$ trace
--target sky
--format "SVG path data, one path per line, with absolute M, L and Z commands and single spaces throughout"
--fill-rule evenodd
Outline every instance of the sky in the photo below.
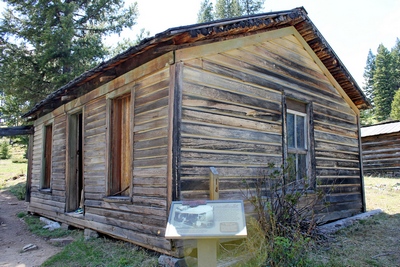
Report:
M 272 0 L 265 0 L 264 12 L 287 10 L 303 6 L 306 10 L 310 19 L 321 33 L 357 82 L 362 88 L 364 80 L 363 75 L 369 50 L 376 54 L 378 46 L 382 44 L 390 50 L 395 46 L 396 39 L 400 37 L 400 0 L 394 0 Z M 202 0 L 137 0 L 139 11 L 139 17 L 133 29 L 124 33 L 121 38 L 125 35 L 135 39 L 140 29 L 144 28 L 149 31 L 151 36 L 173 27 L 195 24 Z M 126 0 L 127 4 L 134 0 Z

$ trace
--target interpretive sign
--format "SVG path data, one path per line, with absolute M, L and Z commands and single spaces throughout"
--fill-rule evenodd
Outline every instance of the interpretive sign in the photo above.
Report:
M 165 237 L 169 239 L 191 239 L 214 238 L 245 238 L 247 234 L 244 209 L 243 200 L 220 200 L 210 201 L 202 200 L 200 201 L 173 201 L 171 207 Z

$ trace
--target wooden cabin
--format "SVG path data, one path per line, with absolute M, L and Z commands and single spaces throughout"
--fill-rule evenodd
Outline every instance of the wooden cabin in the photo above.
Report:
M 243 179 L 257 178 L 270 163 L 280 166 L 290 158 L 295 160 L 297 170 L 308 177 L 312 190 L 322 190 L 330 193 L 323 201 L 330 204 L 321 212 L 327 222 L 346 217 L 365 211 L 363 185 L 359 117 L 359 110 L 369 107 L 369 103 L 350 74 L 302 8 L 262 14 L 169 29 L 148 39 L 78 77 L 48 96 L 23 117 L 34 121 L 33 152 L 31 172 L 31 197 L 29 211 L 78 227 L 90 229 L 177 257 L 184 256 L 180 241 L 167 240 L 164 236 L 171 202 L 178 200 L 204 200 L 210 198 L 209 187 L 210 166 L 219 174 L 219 200 L 243 199 Z M 84 208 L 82 214 L 73 213 L 80 207 Z
M 393 122 L 389 122 L 363 127 L 361 128 L 362 150 L 362 154 L 364 169 L 364 175 L 376 176 L 395 177 L 400 178 L 400 121 L 395 121 Z

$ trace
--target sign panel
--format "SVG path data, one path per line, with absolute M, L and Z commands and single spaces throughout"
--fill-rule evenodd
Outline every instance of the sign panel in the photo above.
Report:
M 203 200 L 199 201 L 173 201 L 171 207 L 165 237 L 169 239 L 191 239 L 214 238 L 243 238 L 247 236 L 244 208 L 243 201 L 241 200 L 232 200 L 226 201 L 222 200 L 210 201 Z

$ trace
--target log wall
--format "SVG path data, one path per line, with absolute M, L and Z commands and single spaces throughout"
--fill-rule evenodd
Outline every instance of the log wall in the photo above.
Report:
M 65 203 L 66 197 L 65 193 L 66 147 L 66 117 L 64 113 L 54 118 L 47 116 L 43 118 L 35 124 L 34 143 L 33 151 L 32 168 L 31 195 L 31 199 L 30 208 L 37 210 L 47 210 L 56 214 L 65 212 Z M 52 134 L 53 132 L 51 171 L 50 192 L 46 191 L 40 192 L 40 186 L 43 173 L 42 167 L 43 157 L 43 151 L 44 127 L 49 124 L 53 124 Z
M 171 90 L 170 65 L 172 53 L 168 53 L 160 58 L 156 59 L 65 105 L 36 121 L 34 134 L 33 161 L 32 196 L 29 210 L 61 222 L 83 228 L 88 228 L 165 253 L 171 253 L 171 242 L 164 238 L 168 209 L 169 176 L 171 166 L 168 162 L 172 154 L 168 153 L 171 129 L 169 101 L 171 101 L 169 94 Z M 108 100 L 131 91 L 133 118 L 132 137 L 134 141 L 129 149 L 133 149 L 133 171 L 131 179 L 130 197 L 129 201 L 114 201 L 107 198 L 108 168 L 109 147 L 107 118 L 110 111 L 107 104 Z M 66 157 L 67 153 L 67 122 L 68 114 L 74 114 L 78 109 L 83 111 L 83 165 L 84 187 L 84 215 L 80 216 L 66 213 L 66 185 L 68 181 Z M 41 192 L 39 186 L 42 173 L 43 127 L 49 123 L 53 124 L 52 172 L 50 192 Z
M 118 77 L 106 84 L 68 103 L 39 119 L 35 123 L 32 176 L 32 197 L 29 210 L 78 227 L 88 228 L 162 252 L 183 257 L 183 244 L 178 242 L 174 243 L 164 238 L 170 200 L 208 199 L 210 167 L 215 167 L 220 177 L 219 190 L 220 199 L 244 199 L 244 187 L 243 180 L 262 177 L 270 164 L 281 167 L 285 152 L 284 139 L 285 99 L 290 98 L 307 104 L 310 115 L 309 145 L 312 150 L 310 166 L 315 187 L 326 192 L 327 196 L 320 204 L 320 213 L 327 221 L 352 215 L 361 211 L 363 206 L 362 179 L 358 133 L 358 110 L 294 28 L 279 30 L 170 52 Z M 110 100 L 129 92 L 132 96 L 132 141 L 133 169 L 129 200 L 117 201 L 107 198 L 108 186 L 109 132 Z M 84 125 L 84 215 L 78 217 L 65 214 L 67 167 L 68 114 L 82 109 Z M 43 126 L 53 122 L 53 152 L 51 192 L 40 192 L 39 187 L 42 172 Z
M 243 198 L 244 185 L 241 180 L 260 177 L 270 162 L 279 167 L 282 163 L 283 148 L 282 143 L 282 108 L 286 97 L 312 105 L 310 141 L 315 149 L 311 167 L 314 171 L 316 187 L 330 194 L 321 203 L 321 214 L 328 221 L 361 212 L 363 203 L 362 198 L 357 115 L 356 108 L 345 100 L 325 69 L 305 48 L 304 42 L 294 35 L 275 38 L 265 42 L 251 44 L 251 36 L 248 45 L 230 49 L 234 45 L 230 40 L 221 45 L 221 49 L 207 55 L 190 59 L 190 54 L 198 55 L 194 48 L 179 55 L 186 59 L 182 68 L 183 83 L 181 87 L 182 93 L 181 133 L 180 137 L 181 155 L 180 196 L 182 200 L 209 197 L 209 167 L 215 167 L 220 175 L 220 188 L 219 195 L 221 199 Z M 205 48 L 201 51 L 214 51 Z M 328 203 L 327 208 L 322 208 Z
M 133 160 L 132 201 L 128 203 L 111 202 L 105 197 L 107 176 L 105 162 L 107 152 L 105 148 L 106 136 L 106 99 L 103 97 L 89 103 L 86 108 L 85 128 L 85 220 L 91 221 L 91 228 L 141 245 L 155 250 L 170 250 L 170 242 L 164 238 L 165 228 L 167 221 L 167 177 L 168 113 L 169 68 L 165 68 L 136 81 L 132 84 L 134 99 L 133 107 L 134 113 L 133 140 Z
M 400 177 L 400 131 L 395 133 L 385 134 L 363 137 L 362 138 L 363 158 L 364 174 L 367 175 L 377 176 Z

